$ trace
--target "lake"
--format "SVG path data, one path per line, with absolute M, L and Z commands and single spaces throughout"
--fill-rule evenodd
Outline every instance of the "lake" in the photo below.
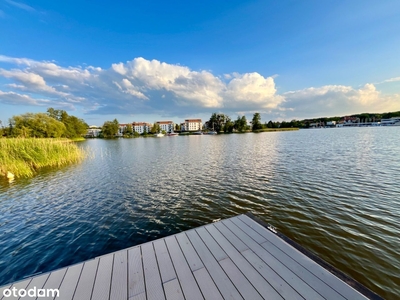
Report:
M 45 272 L 215 221 L 250 211 L 298 243 L 385 298 L 394 299 L 400 295 L 399 277 L 400 269 L 400 127 L 315 129 L 286 132 L 236 134 L 212 136 L 188 136 L 110 140 L 94 139 L 78 143 L 91 154 L 83 163 L 59 169 L 42 170 L 35 178 L 17 180 L 9 184 L 4 178 L 0 182 L 0 285 L 40 272 Z

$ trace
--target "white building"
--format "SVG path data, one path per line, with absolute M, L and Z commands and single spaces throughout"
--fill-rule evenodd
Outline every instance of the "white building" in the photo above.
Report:
M 152 125 L 151 123 L 139 122 L 133 122 L 132 125 L 133 131 L 138 133 L 141 134 L 145 132 L 145 130 L 148 134 L 151 131 Z
M 94 137 L 92 138 L 98 137 L 101 131 L 101 128 L 97 127 L 99 126 L 91 125 L 88 130 L 86 136 L 89 137 Z
M 182 124 L 181 125 L 181 130 L 184 131 L 199 131 L 203 129 L 202 119 L 186 119 L 184 123 Z
M 160 126 L 160 130 L 163 131 L 167 132 L 168 133 L 174 132 L 174 122 L 172 121 L 157 121 L 156 123 Z
M 335 127 L 336 125 L 336 121 L 327 121 L 326 124 L 326 126 Z
M 121 136 L 122 136 L 128 124 L 119 124 L 118 134 L 116 135 Z

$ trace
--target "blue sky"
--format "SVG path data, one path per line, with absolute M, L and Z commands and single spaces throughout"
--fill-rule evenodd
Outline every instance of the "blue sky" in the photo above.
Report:
M 240 114 L 250 118 L 254 112 L 260 112 L 263 121 L 338 115 L 365 112 L 379 112 L 400 110 L 400 1 L 217 1 L 75 1 L 26 1 L 0 0 L 0 119 L 5 123 L 10 116 L 21 113 L 45 111 L 49 107 L 60 108 L 84 119 L 90 124 L 101 124 L 116 117 L 121 123 L 137 121 L 173 120 L 177 122 L 189 117 L 200 117 L 206 120 L 212 112 L 223 112 L 235 119 Z

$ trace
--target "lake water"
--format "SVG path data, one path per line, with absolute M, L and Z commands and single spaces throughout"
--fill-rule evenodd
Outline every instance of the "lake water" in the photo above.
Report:
M 45 272 L 148 241 L 249 211 L 275 226 L 280 231 L 377 293 L 389 299 L 396 299 L 400 294 L 400 127 L 362 128 L 321 129 L 252 134 L 238 134 L 211 136 L 189 136 L 108 140 L 89 140 L 78 144 L 90 151 L 91 156 L 82 163 L 55 170 L 51 169 L 42 171 L 34 178 L 17 180 L 10 184 L 6 180 L 0 181 L 0 285 L 40 272 Z

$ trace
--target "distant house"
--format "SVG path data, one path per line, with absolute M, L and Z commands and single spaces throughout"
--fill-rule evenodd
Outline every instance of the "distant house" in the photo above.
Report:
M 116 135 L 120 136 L 123 136 L 123 134 L 128 124 L 119 124 L 118 134 Z
M 150 132 L 152 127 L 152 125 L 151 123 L 141 122 L 133 122 L 132 125 L 133 131 L 138 133 L 141 134 L 145 132 Z
M 199 131 L 203 129 L 202 119 L 186 119 L 184 123 L 181 124 L 181 130 L 184 131 Z
M 174 122 L 172 121 L 157 121 L 156 123 L 160 126 L 160 130 L 165 132 L 170 133 L 174 132 Z
M 337 126 L 336 125 L 336 121 L 327 121 L 326 124 L 326 126 L 333 127 Z
M 90 126 L 89 127 L 87 131 L 86 137 L 93 138 L 94 138 L 98 137 L 101 131 L 101 128 L 97 127 L 99 126 L 92 125 Z

